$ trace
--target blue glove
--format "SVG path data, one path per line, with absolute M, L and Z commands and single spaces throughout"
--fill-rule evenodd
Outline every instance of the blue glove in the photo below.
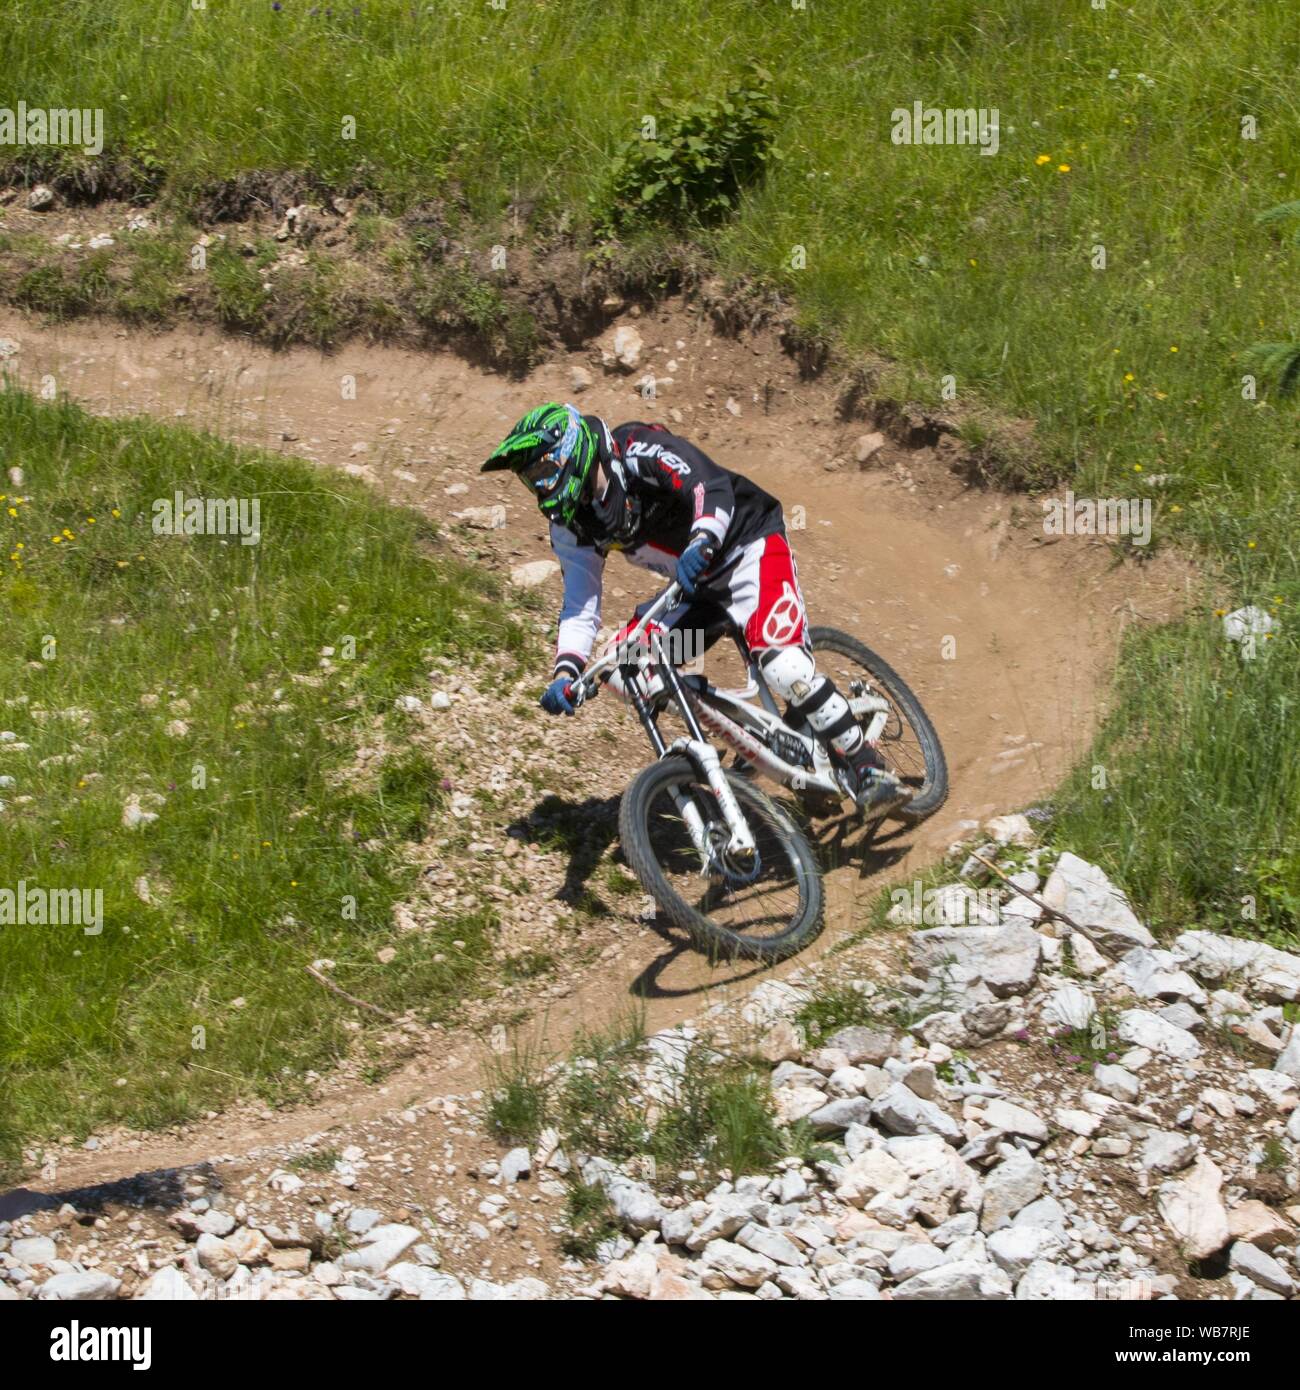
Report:
M 566 675 L 555 678 L 546 688 L 538 702 L 547 713 L 557 716 L 563 714 L 571 716 L 576 712 L 571 699 L 572 678 Z
M 675 574 L 675 579 L 687 597 L 693 597 L 697 583 L 714 559 L 714 547 L 706 536 L 696 536 L 678 559 Z

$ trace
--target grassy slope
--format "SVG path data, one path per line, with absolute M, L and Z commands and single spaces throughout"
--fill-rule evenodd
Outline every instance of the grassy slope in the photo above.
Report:
M 1043 476 L 1070 477 L 1079 494 L 1132 496 L 1141 473 L 1176 475 L 1161 491 L 1156 536 L 1204 546 L 1227 600 L 1292 611 L 1300 600 L 1295 409 L 1241 397 L 1245 347 L 1297 332 L 1297 244 L 1255 215 L 1297 193 L 1296 69 L 1300 37 L 1284 6 L 1201 0 L 1097 9 L 1053 0 L 809 1 L 806 9 L 747 0 L 593 0 L 586 4 L 335 7 L 221 3 L 164 17 L 147 0 L 123 0 L 108 9 L 18 0 L 3 39 L 5 68 L 27 100 L 105 106 L 111 142 L 161 166 L 179 199 L 206 180 L 255 168 L 310 167 L 332 182 L 360 181 L 393 207 L 457 186 L 481 220 L 517 198 L 542 230 L 573 209 L 579 230 L 608 156 L 662 97 L 713 89 L 755 54 L 776 73 L 785 160 L 732 224 L 706 239 L 723 265 L 785 287 L 811 324 L 897 359 L 881 389 L 932 400 L 949 372 L 963 397 L 1037 419 Z M 1130 644 L 1121 706 L 1094 759 L 1107 769 L 1104 790 L 1088 775 L 1067 791 L 1066 832 L 1137 890 L 1156 917 L 1177 923 L 1192 914 L 1241 925 L 1240 895 L 1260 896 L 1269 928 L 1294 930 L 1300 920 L 1300 778 L 1292 744 L 1296 649 L 1291 622 L 1266 661 L 1240 671 L 1208 611 L 1177 630 Z M 892 146 L 889 111 L 913 103 L 1000 108 L 1002 152 Z M 1090 268 L 1094 244 L 1106 246 L 1108 269 Z M 807 268 L 789 269 L 792 246 L 806 247 Z M 340 139 L 343 116 L 357 117 L 356 140 Z M 1245 116 L 1258 121 L 1258 138 L 1242 139 Z
M 15 782 L 0 794 L 0 886 L 103 889 L 104 931 L 87 937 L 75 925 L 0 928 L 0 1064 L 4 1071 L 2 1129 L 30 1135 L 118 1120 L 159 1124 L 192 1115 L 255 1085 L 270 1099 L 290 1093 L 305 1069 L 324 1066 L 344 1052 L 352 1010 L 311 980 L 302 967 L 320 956 L 336 959 L 339 983 L 386 1009 L 442 1019 L 470 992 L 490 949 L 485 918 L 444 921 L 436 932 L 401 937 L 393 964 L 376 968 L 374 952 L 395 937 L 390 910 L 411 883 L 404 852 L 438 808 L 440 773 L 406 743 L 395 696 L 425 686 L 431 658 L 523 649 L 521 630 L 504 617 L 481 576 L 436 555 L 416 514 L 380 503 L 359 484 L 167 426 L 104 420 L 0 391 L 0 440 L 26 477 L 0 504 L 7 545 L 0 582 L 6 660 L 0 664 L 0 724 L 29 749 L 0 752 L 0 770 Z M 153 534 L 152 503 L 180 489 L 188 496 L 259 498 L 261 544 Z M 342 776 L 382 715 L 390 750 L 378 775 Z M 130 794 L 163 795 L 154 824 L 125 831 L 120 818 Z

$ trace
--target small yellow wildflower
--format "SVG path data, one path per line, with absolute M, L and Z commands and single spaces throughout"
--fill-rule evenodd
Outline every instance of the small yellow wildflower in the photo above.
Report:
M 1130 373 L 1125 373 L 1123 380 L 1126 382 L 1131 382 L 1135 379 L 1134 374 Z
M 1253 551 L 1256 547 L 1256 543 L 1253 539 L 1247 542 L 1247 548 Z
M 1171 512 L 1175 513 L 1179 513 L 1183 510 L 1180 505 L 1174 504 L 1171 508 Z
M 1048 154 L 1040 154 L 1035 161 L 1036 165 L 1040 166 L 1051 162 L 1051 156 Z
M 121 516 L 121 514 L 119 510 L 114 507 L 111 511 L 111 515 L 116 518 Z
M 1143 471 L 1143 466 L 1139 463 L 1133 464 L 1133 471 L 1138 472 Z
M 1180 350 L 1177 345 L 1171 345 L 1169 349 L 1170 353 L 1176 353 Z
M 1058 172 L 1066 173 L 1071 171 L 1071 166 L 1068 164 L 1061 164 L 1057 166 Z

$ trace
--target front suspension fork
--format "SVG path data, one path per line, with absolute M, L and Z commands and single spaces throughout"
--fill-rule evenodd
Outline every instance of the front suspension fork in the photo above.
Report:
M 624 685 L 638 718 L 659 758 L 672 753 L 684 753 L 703 776 L 723 813 L 729 834 L 726 852 L 735 857 L 751 860 L 758 850 L 753 835 L 722 769 L 719 755 L 706 741 L 679 675 L 670 662 L 662 660 L 658 668 L 689 730 L 690 737 L 677 739 L 670 747 L 665 744 L 649 705 L 639 690 L 635 668 L 629 665 L 621 668 Z M 712 863 L 716 856 L 716 846 L 711 841 L 707 824 L 695 799 L 679 788 L 673 786 L 672 791 L 678 810 L 704 865 Z

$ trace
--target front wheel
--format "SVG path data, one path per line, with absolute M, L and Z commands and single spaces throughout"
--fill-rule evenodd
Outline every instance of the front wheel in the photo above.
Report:
M 726 775 L 758 847 L 754 862 L 730 865 L 722 848 L 728 839 L 725 817 L 708 783 L 685 756 L 669 755 L 640 772 L 623 796 L 619 819 L 622 847 L 629 864 L 666 917 L 712 957 L 780 960 L 800 950 L 817 936 L 822 926 L 823 894 L 820 872 L 809 843 L 787 812 L 748 781 L 729 771 Z M 715 847 L 706 865 L 691 837 L 680 808 L 680 798 L 689 798 L 698 808 Z
M 916 696 L 891 666 L 855 638 L 833 628 L 813 627 L 809 633 L 818 668 L 833 679 L 841 694 L 848 698 L 869 691 L 883 695 L 891 708 L 877 746 L 890 771 L 914 792 L 909 802 L 892 813 L 894 818 L 913 825 L 934 814 L 945 801 L 948 793 L 948 770 L 938 735 Z

